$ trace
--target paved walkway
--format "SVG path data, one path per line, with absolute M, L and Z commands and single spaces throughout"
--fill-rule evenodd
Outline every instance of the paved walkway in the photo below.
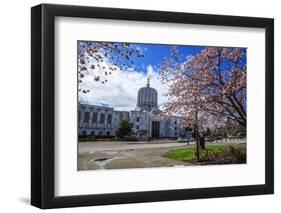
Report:
M 136 144 L 120 142 L 83 142 L 79 144 L 79 157 L 78 164 L 79 170 L 104 169 L 112 169 L 135 168 L 161 167 L 182 166 L 191 164 L 187 163 L 171 160 L 161 156 L 171 149 L 182 147 L 186 147 L 188 145 L 181 143 L 174 143 L 152 144 Z
M 78 169 L 81 170 L 106 169 L 113 169 L 136 168 L 163 167 L 183 166 L 194 165 L 190 163 L 177 161 L 162 157 L 164 154 L 170 150 L 179 148 L 184 147 L 188 147 L 186 143 L 178 143 L 174 141 L 167 142 L 163 143 L 159 142 L 145 143 L 139 143 L 119 142 L 80 142 L 78 146 Z M 236 143 L 242 143 L 246 141 L 231 141 L 231 144 Z M 193 143 L 188 146 L 195 146 L 195 144 Z
M 134 149 L 142 149 L 147 148 L 145 149 L 154 148 L 173 147 L 187 146 L 186 145 L 185 143 L 169 142 L 171 143 L 154 143 L 156 142 L 150 143 L 128 142 L 119 142 L 115 141 L 117 142 L 80 142 L 79 145 L 79 152 L 89 151 L 112 150 Z

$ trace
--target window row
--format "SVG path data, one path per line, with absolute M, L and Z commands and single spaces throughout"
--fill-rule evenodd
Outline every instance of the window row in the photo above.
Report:
M 98 113 L 93 112 L 95 113 L 92 114 L 92 121 L 90 122 L 95 123 L 99 123 L 104 124 L 105 122 L 105 117 L 107 122 L 107 124 L 112 124 L 112 114 L 107 114 L 107 117 L 105 113 L 100 113 L 99 116 L 99 121 L 98 118 Z M 84 114 L 83 123 L 89 123 L 90 119 L 90 112 L 85 112 Z M 81 112 L 79 112 L 79 122 L 81 118 Z

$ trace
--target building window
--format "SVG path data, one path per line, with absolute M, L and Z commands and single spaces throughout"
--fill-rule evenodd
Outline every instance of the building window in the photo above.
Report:
M 89 122 L 90 113 L 89 112 L 85 112 L 84 117 L 84 122 L 87 123 Z
M 107 117 L 107 124 L 111 124 L 112 122 L 112 114 L 108 114 Z
M 100 130 L 99 135 L 100 136 L 102 136 L 102 132 Z
M 97 123 L 97 118 L 98 114 L 94 112 L 93 115 L 92 119 L 92 123 Z
M 177 128 L 177 127 L 174 128 L 176 132 Z
M 82 134 L 84 136 L 86 136 L 86 131 L 83 131 Z
M 175 121 L 175 125 L 177 125 L 177 121 Z
M 95 132 L 93 130 L 91 133 L 92 136 L 95 136 Z
M 139 130 L 139 125 L 138 126 L 137 124 L 136 129 Z
M 176 137 L 177 133 L 177 132 L 174 133 Z
M 136 120 L 138 123 L 140 119 L 139 118 L 138 116 Z
M 110 132 L 108 130 L 106 133 L 107 136 L 110 136 Z
M 102 113 L 101 112 L 100 117 L 99 123 L 104 123 L 105 121 L 105 115 L 106 114 Z

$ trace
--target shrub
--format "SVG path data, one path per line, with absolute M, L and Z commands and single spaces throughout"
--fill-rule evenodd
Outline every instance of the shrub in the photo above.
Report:
M 200 150 L 200 160 L 202 164 L 237 164 L 246 163 L 246 151 L 240 148 L 235 148 L 232 146 L 228 146 L 230 147 L 226 147 L 221 150 L 217 151 L 214 151 L 206 149 L 204 150 Z

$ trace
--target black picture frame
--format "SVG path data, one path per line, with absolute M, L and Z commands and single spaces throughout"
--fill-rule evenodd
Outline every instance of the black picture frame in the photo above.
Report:
M 274 193 L 274 20 L 269 18 L 261 18 L 185 13 L 157 11 L 106 8 L 98 7 L 74 6 L 46 4 L 42 4 L 31 8 L 31 204 L 42 209 L 51 208 L 70 207 L 113 204 L 148 202 L 178 200 L 188 199 L 209 198 L 270 194 Z M 69 17 L 92 18 L 154 22 L 191 24 L 261 28 L 265 29 L 266 35 L 265 46 L 265 66 L 266 104 L 265 109 L 266 119 L 265 152 L 265 184 L 257 185 L 235 186 L 216 187 L 212 188 L 184 189 L 156 191 L 103 194 L 63 196 L 57 197 L 54 195 L 55 183 L 54 157 L 55 146 L 54 142 L 55 122 L 55 88 L 54 81 L 55 75 L 54 62 L 55 58 L 54 33 L 54 18 L 60 16 Z

